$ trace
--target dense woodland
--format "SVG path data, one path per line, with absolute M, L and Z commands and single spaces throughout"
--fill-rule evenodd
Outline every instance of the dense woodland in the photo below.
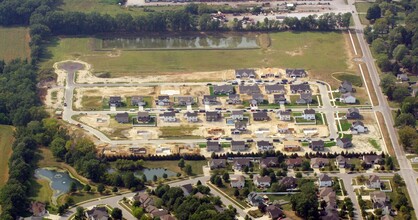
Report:
M 401 142 L 405 149 L 411 152 L 418 153 L 418 133 L 416 129 L 416 121 L 418 118 L 418 97 L 411 97 L 412 88 L 409 83 L 398 83 L 397 75 L 405 73 L 411 76 L 418 76 L 418 5 L 416 1 L 407 1 L 395 2 L 379 1 L 367 10 L 367 18 L 371 21 L 373 25 L 366 28 L 364 31 L 366 39 L 371 45 L 372 50 L 377 60 L 377 64 L 383 73 L 381 77 L 381 84 L 382 90 L 387 96 L 389 100 L 399 104 L 400 108 L 397 112 L 395 118 L 395 124 L 399 129 L 398 131 Z M 401 11 L 406 13 L 405 25 L 401 25 L 395 18 Z

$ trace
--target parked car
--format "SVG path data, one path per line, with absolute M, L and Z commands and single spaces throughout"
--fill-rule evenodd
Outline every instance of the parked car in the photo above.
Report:
M 247 142 L 254 142 L 254 140 L 252 139 L 247 139 Z

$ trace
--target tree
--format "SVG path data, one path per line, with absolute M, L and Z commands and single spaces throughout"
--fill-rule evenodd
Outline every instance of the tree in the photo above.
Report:
M 381 9 L 378 4 L 374 4 L 369 8 L 368 8 L 366 16 L 366 19 L 370 20 L 374 20 L 377 19 L 381 17 Z
M 400 115 L 395 118 L 395 125 L 398 126 L 405 126 L 405 125 L 413 127 L 415 126 L 416 122 L 414 115 L 413 115 L 410 113 L 401 113 Z
M 187 164 L 184 169 L 185 173 L 188 175 L 192 175 L 193 173 L 192 172 L 192 168 L 190 164 Z
M 90 192 L 91 190 L 91 186 L 89 184 L 85 184 L 87 185 L 84 185 L 83 190 L 87 192 Z
M 76 208 L 76 212 L 75 217 L 76 220 L 81 220 L 83 219 L 85 215 L 84 214 L 84 208 L 80 206 Z
M 292 206 L 292 209 L 300 216 L 305 219 L 318 219 L 318 200 L 317 196 L 315 192 L 315 188 L 313 184 L 308 182 L 309 183 L 306 183 L 302 184 L 300 188 L 301 192 L 292 195 L 291 198 L 290 202 Z
M 244 188 L 243 193 L 242 193 L 244 197 L 247 197 L 248 196 L 250 192 L 248 188 L 246 188 L 248 187 Z
M 248 166 L 244 166 L 244 170 L 243 168 L 244 173 L 248 173 L 249 171 L 249 167 Z
M 224 172 L 222 176 L 222 178 L 225 182 L 229 182 L 230 177 L 228 172 Z
M 374 52 L 378 54 L 385 53 L 387 52 L 387 46 L 384 40 L 380 38 L 379 38 L 375 40 L 374 40 L 371 45 L 372 48 Z
M 220 187 L 223 186 L 222 179 L 218 176 L 215 177 L 215 182 L 216 186 Z
M 60 205 L 58 208 L 58 215 L 61 216 L 65 213 L 66 209 L 65 209 L 64 205 Z
M 111 213 L 112 218 L 116 219 L 117 220 L 121 220 L 122 218 L 122 210 L 116 207 L 116 208 L 113 209 Z
M 153 177 L 153 181 L 155 182 L 159 179 L 158 178 L 155 174 Z
M 302 178 L 302 173 L 301 172 L 297 172 L 295 176 L 297 178 Z
M 51 142 L 50 147 L 52 154 L 56 157 L 60 159 L 64 159 L 64 157 L 67 151 L 65 147 L 66 142 L 63 138 L 59 137 L 57 137 Z
M 139 207 L 134 207 L 132 211 L 133 216 L 138 219 L 140 219 L 144 213 L 144 212 L 143 208 Z
M 196 184 L 198 186 L 202 185 L 201 181 L 199 179 Z
M 118 189 L 115 185 L 112 189 L 112 192 L 116 193 L 117 191 L 118 193 Z
M 410 93 L 407 87 L 401 86 L 396 86 L 394 90 L 392 95 L 393 99 L 394 100 L 398 102 L 402 102 L 404 99 L 410 95 Z
M 70 187 L 70 192 L 73 193 L 77 191 L 77 186 L 75 182 L 71 182 Z
M 101 194 L 105 191 L 105 186 L 103 184 L 99 183 L 97 187 L 97 191 Z
M 185 162 L 183 158 L 181 158 L 178 163 L 178 168 L 179 166 L 182 170 L 185 166 Z
M 235 197 L 239 197 L 240 193 L 238 189 L 235 188 L 234 191 L 234 195 Z
M 165 172 L 162 177 L 165 179 L 169 177 L 168 176 Z
M 380 85 L 382 89 L 382 91 L 386 94 L 387 94 L 389 90 L 389 88 L 391 88 L 395 85 L 396 81 L 396 77 L 394 75 L 390 74 L 383 74 L 383 77 L 382 75 Z
M 403 59 L 408 52 L 408 48 L 403 44 L 399 44 L 401 45 L 395 46 L 397 47 L 393 50 L 392 55 L 395 60 L 399 62 L 400 61 Z

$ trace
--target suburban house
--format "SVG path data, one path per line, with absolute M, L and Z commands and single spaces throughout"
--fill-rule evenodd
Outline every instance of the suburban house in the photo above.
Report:
M 260 160 L 259 166 L 261 168 L 259 169 L 271 167 L 275 167 L 279 165 L 278 160 L 278 158 L 276 157 L 267 157 L 265 158 Z
M 240 95 L 238 94 L 231 94 L 228 96 L 227 103 L 230 104 L 241 104 L 242 102 L 240 98 Z
M 226 159 L 213 159 L 209 162 L 209 166 L 211 170 L 221 168 L 225 168 L 226 166 Z
M 142 96 L 132 96 L 131 99 L 131 105 L 134 106 L 145 106 L 147 104 L 145 100 L 144 102 L 144 97 Z
M 217 121 L 221 118 L 221 116 L 219 112 L 215 111 L 209 112 L 210 111 L 206 112 L 206 121 L 210 122 Z
M 236 141 L 232 140 L 231 143 L 231 150 L 234 151 L 244 151 L 246 150 L 246 146 L 245 141 Z
M 207 151 L 210 152 L 219 152 L 221 149 L 221 147 L 218 141 L 207 141 Z
M 346 80 L 345 79 L 342 83 L 341 81 L 341 84 L 339 88 L 339 92 L 342 93 L 353 92 L 353 90 L 352 83 Z
M 37 217 L 41 217 L 48 213 L 47 212 L 45 203 L 44 203 L 37 201 L 32 201 L 30 207 L 30 211 L 32 212 L 32 216 Z
M 240 94 L 244 94 L 251 95 L 255 93 L 259 93 L 261 92 L 259 87 L 256 85 L 240 85 L 239 88 L 239 92 Z
M 296 178 L 290 176 L 286 176 L 279 180 L 278 184 L 286 188 L 287 189 L 293 189 L 297 187 L 297 182 Z
M 247 123 L 244 121 L 236 121 L 234 124 L 235 128 L 234 126 L 234 129 L 232 129 L 232 133 L 235 134 L 240 134 L 244 131 L 246 131 L 247 127 Z
M 245 185 L 245 177 L 241 175 L 238 175 L 235 179 L 231 179 L 230 184 L 231 187 L 236 188 L 243 188 Z
M 329 164 L 329 159 L 325 158 L 312 158 L 310 162 L 311 166 L 311 168 L 321 168 Z
M 251 69 L 238 69 L 236 70 L 235 71 L 235 77 L 239 79 L 244 78 L 256 78 L 256 75 L 255 70 Z
M 213 94 L 216 95 L 227 95 L 235 93 L 234 88 L 232 85 L 214 85 L 213 88 Z
M 300 77 L 306 77 L 307 75 L 306 71 L 303 69 L 286 69 L 286 76 L 291 78 Z
M 122 98 L 119 96 L 110 96 L 109 98 L 109 102 L 108 102 L 110 107 L 118 107 L 122 106 Z
M 368 180 L 366 182 L 366 187 L 368 188 L 379 189 L 381 188 L 381 184 L 380 177 L 376 175 L 370 175 Z
M 311 91 L 309 84 L 294 84 L 290 85 L 290 90 L 292 94 L 301 93 L 310 93 Z
M 178 96 L 180 97 L 176 97 L 177 104 L 180 106 L 186 106 L 195 104 L 195 98 L 192 96 Z
M 330 177 L 326 174 L 321 173 L 318 178 L 318 186 L 321 187 L 328 187 L 332 186 L 332 178 Z
M 155 100 L 157 106 L 166 106 L 170 105 L 170 101 L 169 96 L 165 95 L 161 96 L 159 96 L 158 95 L 157 100 Z
M 372 167 L 374 165 L 379 165 L 383 160 L 381 155 L 363 155 L 363 161 L 367 166 L 368 167 Z
M 337 138 L 336 141 L 336 145 L 342 148 L 348 148 L 353 146 L 351 139 L 347 138 Z
M 390 212 L 391 206 L 389 197 L 387 196 L 385 192 L 379 191 L 374 191 L 369 193 L 371 202 L 372 200 L 373 205 L 373 209 L 382 209 L 383 212 L 382 213 L 383 215 L 390 214 Z
M 262 111 L 260 112 L 254 112 L 253 115 L 253 120 L 256 121 L 265 121 L 269 120 L 269 118 L 267 112 Z
M 284 94 L 274 94 L 273 99 L 274 103 L 277 104 L 285 104 L 287 100 Z
M 270 142 L 266 141 L 258 141 L 257 144 L 257 148 L 259 151 L 263 151 L 272 150 L 274 148 L 272 144 Z
M 136 154 L 146 154 L 147 152 L 146 148 L 132 147 L 130 147 L 129 150 L 131 153 Z
M 347 167 L 348 163 L 348 159 L 341 155 L 339 155 L 336 157 L 335 164 L 336 166 L 340 168 L 344 168 Z
M 160 116 L 164 122 L 176 122 L 177 118 L 176 120 L 175 112 L 173 111 L 167 111 L 162 114 L 160 114 Z
M 314 109 L 305 109 L 303 112 L 302 117 L 306 120 L 314 120 L 316 119 L 315 114 L 316 113 Z
M 129 123 L 129 115 L 126 111 L 125 113 L 117 113 L 115 116 L 115 120 L 119 123 Z
M 320 140 L 316 141 L 312 141 L 309 145 L 310 148 L 314 151 L 324 151 L 325 144 L 323 140 Z
M 356 122 L 353 122 L 351 127 L 350 128 L 352 134 L 356 134 L 365 133 L 368 131 L 368 128 L 364 126 L 363 122 L 359 121 L 354 121 Z
M 213 95 L 204 95 L 203 98 L 202 103 L 205 105 L 214 105 L 218 104 L 217 97 Z
M 137 115 L 137 122 L 140 123 L 149 123 L 151 120 L 151 118 L 148 112 L 138 112 Z
M 250 167 L 251 165 L 251 161 L 250 159 L 242 158 L 236 158 L 234 159 L 233 160 L 233 169 L 236 170 L 242 170 L 245 166 Z
M 356 97 L 350 92 L 346 93 L 345 93 L 340 96 L 340 102 L 342 103 L 351 104 L 355 104 L 356 102 Z
M 278 207 L 274 205 L 268 205 L 265 210 L 268 215 L 270 219 L 275 219 L 273 220 L 280 219 L 283 215 L 283 211 Z
M 190 184 L 186 184 L 179 187 L 182 189 L 182 190 L 185 196 L 187 196 L 191 194 L 193 190 L 193 186 Z
M 232 119 L 237 120 L 242 120 L 244 119 L 244 115 L 242 110 L 234 110 L 236 111 L 232 111 L 231 116 Z
M 93 220 L 108 220 L 110 216 L 109 215 L 107 211 L 106 207 L 102 206 L 104 207 L 94 207 L 91 209 L 86 211 L 85 214 L 88 219 Z
M 262 197 L 255 192 L 250 192 L 247 197 L 247 202 L 252 206 L 257 206 L 261 204 L 263 204 L 264 200 Z
M 139 201 L 141 203 L 141 207 L 145 208 L 149 206 L 154 205 L 154 200 L 147 194 L 143 193 L 139 193 L 135 195 L 132 199 L 134 201 Z
M 337 205 L 337 199 L 336 194 L 332 187 L 324 187 L 320 189 L 318 195 L 320 201 L 324 201 L 326 202 L 326 206 L 325 209 L 326 215 L 321 218 L 321 219 L 326 220 L 333 220 L 340 219 L 337 212 L 336 213 Z
M 292 112 L 288 111 L 279 110 L 277 113 L 277 117 L 282 121 L 290 121 L 291 119 L 291 113 Z
M 265 90 L 266 94 L 279 93 L 285 93 L 286 90 L 285 89 L 284 85 L 274 84 L 270 84 L 272 85 L 265 85 Z
M 185 118 L 186 118 L 188 122 L 198 122 L 199 118 L 198 120 L 198 113 L 194 112 L 188 112 L 185 114 Z
M 264 102 L 264 95 L 260 93 L 254 93 L 253 95 L 252 93 L 251 104 L 255 105 L 260 104 Z
M 156 218 L 160 218 L 162 216 L 168 215 L 168 211 L 164 209 L 159 209 L 156 207 L 152 206 L 148 206 L 145 210 L 146 210 L 146 212 L 150 213 L 151 218 L 155 219 Z
M 402 74 L 397 74 L 397 79 L 401 81 L 409 81 L 408 75 L 404 73 Z
M 300 151 L 301 147 L 299 142 L 297 141 L 283 141 L 284 149 L 284 151 L 294 152 L 296 151 Z
M 257 175 L 253 177 L 253 181 L 255 186 L 260 187 L 270 187 L 271 182 L 271 178 L 268 176 L 261 177 L 260 175 Z
M 300 105 L 307 104 L 311 104 L 313 100 L 312 98 L 312 94 L 310 93 L 302 93 L 301 92 L 300 97 L 297 101 L 296 99 L 296 104 L 302 104 Z
M 285 163 L 286 163 L 288 169 L 293 169 L 295 167 L 300 167 L 303 161 L 302 158 L 296 157 L 298 158 L 290 158 L 286 159 Z
M 350 108 L 347 110 L 346 117 L 348 119 L 361 119 L 361 114 L 360 116 L 359 109 L 357 108 Z
M 160 216 L 160 220 L 176 220 L 176 218 L 169 214 L 165 214 L 167 215 Z

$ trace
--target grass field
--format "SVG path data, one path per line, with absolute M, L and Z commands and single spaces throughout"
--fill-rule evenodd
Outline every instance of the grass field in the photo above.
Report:
M 0 125 L 0 154 L 1 158 L 0 163 L 0 187 L 4 185 L 7 182 L 9 174 L 8 173 L 8 167 L 9 157 L 11 156 L 12 150 L 12 144 L 14 139 L 13 134 L 13 127 L 11 126 L 4 125 Z
M 25 59 L 30 57 L 30 51 L 29 44 L 30 38 L 28 29 L 19 27 L 15 28 L 6 28 L 0 27 L 0 59 L 4 59 L 5 61 L 9 61 L 16 58 L 20 58 Z
M 352 85 L 359 87 L 363 86 L 362 85 L 362 80 L 361 76 L 352 74 L 342 73 L 337 73 L 333 75 L 339 80 L 342 81 L 347 80 L 347 81 L 352 83 Z
M 44 179 L 34 179 L 31 184 L 31 199 L 35 200 L 36 201 L 40 201 L 46 203 L 51 203 L 51 199 L 53 195 L 53 191 L 50 186 L 50 182 L 48 180 Z
M 178 161 L 174 160 L 176 161 L 145 161 L 143 166 L 149 168 L 161 168 L 163 167 L 174 172 L 178 173 L 182 173 L 182 171 L 178 166 Z M 185 164 L 189 164 L 191 165 L 193 174 L 199 175 L 204 173 L 202 167 L 205 165 L 207 165 L 207 161 L 206 160 L 196 161 L 190 161 L 186 160 L 185 163 Z
M 355 5 L 356 9 L 358 13 L 367 13 L 368 8 L 370 8 L 373 4 L 374 3 L 364 2 L 356 2 Z
M 115 77 L 126 75 L 152 75 L 156 73 L 173 72 L 188 72 L 211 71 L 240 68 L 274 67 L 291 68 L 306 68 L 316 79 L 329 81 L 330 74 L 336 72 L 352 72 L 347 61 L 349 57 L 347 50 L 351 50 L 347 45 L 348 34 L 339 32 L 307 32 L 301 33 L 293 32 L 270 33 L 271 44 L 268 48 L 256 49 L 232 50 L 179 50 L 139 51 L 122 51 L 119 57 L 110 57 L 106 51 L 93 51 L 94 38 L 63 38 L 50 44 L 48 58 L 42 64 L 42 68 L 50 68 L 55 62 L 67 59 L 78 58 L 91 64 L 95 72 L 109 71 Z

